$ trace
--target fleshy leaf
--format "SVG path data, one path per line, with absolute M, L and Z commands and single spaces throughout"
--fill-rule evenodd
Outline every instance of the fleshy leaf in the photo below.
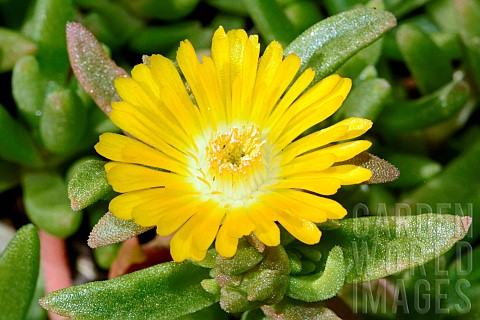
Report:
M 375 122 L 375 121 L 382 110 L 386 99 L 388 98 L 391 92 L 391 86 L 385 79 L 373 78 L 361 82 L 356 86 L 354 86 L 339 110 L 334 114 L 334 120 L 338 121 L 345 118 L 354 117 L 359 117 L 369 119 Z
M 1 161 L 0 159 L 0 193 L 13 187 L 19 184 L 20 182 L 20 170 L 19 166 L 16 165 L 9 162 Z
M 91 232 L 88 240 L 88 244 L 91 248 L 95 248 L 123 241 L 145 232 L 151 229 L 151 227 L 143 227 L 138 225 L 132 220 L 125 220 L 117 218 L 111 212 L 107 212 L 94 227 Z
M 267 305 L 262 307 L 263 312 L 267 315 L 269 319 L 288 320 L 302 320 L 306 319 L 313 320 L 341 320 L 332 310 L 326 308 L 321 302 L 309 303 L 286 298 L 277 304 L 272 306 Z
M 351 164 L 363 167 L 368 169 L 372 171 L 372 177 L 364 183 L 373 184 L 384 183 L 396 180 L 399 177 L 400 173 L 398 169 L 387 161 L 380 158 L 374 155 L 364 152 L 346 161 L 340 162 L 339 161 L 338 165 Z
M 42 161 L 34 143 L 25 127 L 14 119 L 2 105 L 0 105 L 0 158 L 19 164 L 30 166 L 38 166 Z
M 149 18 L 155 18 L 163 20 L 176 20 L 186 16 L 192 12 L 196 7 L 201 0 L 138 0 L 140 1 L 129 2 L 131 1 L 125 3 L 129 5 L 132 11 L 141 16 Z
M 59 83 L 63 83 L 66 79 L 68 71 L 68 57 L 66 51 L 65 31 L 64 27 L 67 22 L 73 20 L 73 7 L 72 0 L 37 0 L 35 4 L 31 17 L 26 23 L 25 31 L 29 37 L 37 43 L 38 47 L 37 57 L 43 76 L 51 80 L 55 80 Z
M 259 31 L 263 39 L 269 42 L 276 40 L 285 45 L 291 42 L 296 36 L 295 28 L 284 13 L 278 1 L 272 0 L 243 0 L 244 5 Z
M 132 49 L 139 53 L 146 54 L 168 51 L 177 46 L 179 42 L 192 37 L 201 27 L 201 23 L 197 21 L 184 21 L 174 24 L 162 26 L 151 26 L 143 28 L 137 32 L 129 44 Z
M 19 320 L 25 319 L 29 307 L 36 287 L 36 283 L 39 270 L 39 262 L 40 258 L 39 247 L 40 245 L 36 227 L 30 224 L 19 229 L 14 237 L 9 243 L 3 252 L 0 257 L 0 296 L 1 306 L 0 319 Z
M 21 34 L 11 30 L 3 28 L 0 28 L 0 50 L 1 54 L 0 65 L 0 72 L 4 72 L 12 69 L 16 63 L 19 59 L 26 55 L 33 54 L 36 52 L 37 48 L 36 44 L 32 41 L 26 37 Z
M 20 113 L 30 126 L 37 128 L 39 124 L 44 102 L 46 85 L 45 80 L 42 76 L 38 62 L 35 56 L 24 56 L 16 64 L 13 70 L 12 79 L 12 93 L 18 109 Z
M 441 172 L 442 168 L 441 164 L 426 157 L 405 153 L 395 153 L 388 157 L 388 160 L 396 165 L 402 173 L 397 180 L 388 185 L 398 188 L 412 188 L 428 180 L 440 172 Z
M 401 102 L 395 102 L 394 104 L 386 106 L 378 119 L 377 126 L 382 129 L 389 132 L 395 132 L 422 129 L 447 120 L 464 107 L 468 100 L 471 91 L 467 82 L 460 79 L 450 83 L 431 94 L 422 97 L 416 100 Z
M 336 295 L 339 290 L 343 287 L 345 279 L 345 263 L 341 247 L 335 246 L 330 252 L 327 259 L 324 271 L 317 274 L 294 277 L 290 277 L 289 286 L 286 295 L 295 299 L 310 302 L 323 301 Z
M 85 109 L 77 95 L 71 89 L 58 89 L 47 94 L 39 126 L 40 131 L 40 135 L 46 149 L 52 153 L 57 154 L 66 154 L 70 153 L 76 149 L 81 141 L 86 125 L 86 114 Z
M 316 81 L 323 78 L 332 73 L 336 70 L 352 56 L 361 49 L 371 44 L 378 39 L 387 31 L 396 25 L 396 18 L 390 13 L 385 11 L 368 8 L 360 8 L 344 12 L 321 21 L 308 29 L 293 41 L 285 50 L 285 54 L 295 53 L 301 58 L 302 62 L 301 70 L 311 67 L 316 72 L 315 77 Z
M 397 34 L 397 40 L 398 46 L 413 77 L 419 90 L 423 94 L 427 94 L 431 93 L 445 85 L 452 80 L 453 69 L 450 64 L 449 60 L 437 45 L 433 41 L 429 36 L 418 28 L 410 24 L 405 24 L 399 27 Z
M 467 53 L 466 56 L 472 74 L 477 83 L 477 87 L 480 83 L 480 45 L 478 39 L 480 35 L 480 27 L 478 22 L 480 18 L 480 4 L 475 0 L 454 0 L 455 17 L 459 28 L 459 32 L 465 47 Z
M 68 52 L 73 71 L 79 82 L 85 90 L 93 99 L 100 108 L 108 115 L 111 109 L 110 105 L 112 101 L 118 101 L 119 99 L 113 84 L 113 80 L 118 77 L 128 77 L 127 73 L 121 68 L 116 65 L 114 61 L 109 58 L 102 46 L 90 31 L 89 31 L 79 23 L 69 22 L 66 27 Z
M 23 198 L 26 212 L 31 221 L 36 225 L 49 233 L 58 237 L 64 238 L 73 234 L 80 226 L 82 215 L 73 211 L 70 206 L 67 194 L 67 187 L 65 181 L 58 173 L 45 171 L 39 172 L 31 172 L 24 173 L 22 178 Z
M 161 264 L 113 279 L 105 281 L 88 283 L 53 292 L 40 300 L 40 304 L 45 308 L 58 314 L 80 320 L 92 319 L 173 319 L 205 308 L 219 301 L 216 297 L 208 293 L 201 287 L 200 282 L 208 277 L 209 270 L 195 265 L 189 262 L 178 263 L 169 262 Z
M 457 157 L 446 166 L 443 171 L 416 189 L 400 198 L 400 201 L 410 206 L 412 212 L 422 210 L 428 210 L 459 215 L 473 215 L 475 219 L 478 215 L 478 212 L 474 212 L 474 208 L 480 208 L 480 181 L 478 178 L 480 175 L 480 167 L 472 164 L 478 163 L 480 156 L 480 140 L 475 136 L 475 143 L 467 148 Z M 480 228 L 471 228 L 472 236 L 468 241 L 475 242 L 480 236 Z M 421 208 L 418 204 L 422 204 Z
M 87 159 L 78 164 L 75 168 L 71 178 L 68 184 L 68 196 L 73 210 L 77 211 L 85 208 L 108 195 L 114 193 L 106 178 L 105 168 L 104 170 L 105 161 L 91 159 Z
M 326 251 L 335 246 L 340 246 L 343 250 L 346 266 L 346 283 L 358 283 L 378 279 L 427 262 L 445 252 L 466 235 L 472 220 L 469 216 L 462 217 L 450 215 L 436 214 L 423 214 L 414 216 L 376 216 L 339 220 L 339 228 L 329 231 L 325 229 L 320 246 Z

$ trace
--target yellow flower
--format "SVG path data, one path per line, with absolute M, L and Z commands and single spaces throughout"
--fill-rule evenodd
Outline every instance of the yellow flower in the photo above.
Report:
M 114 85 L 123 101 L 112 104 L 111 119 L 117 126 L 133 137 L 110 133 L 104 133 L 96 147 L 97 153 L 113 161 L 106 164 L 107 180 L 120 195 L 111 201 L 109 210 L 120 219 L 132 219 L 141 226 L 156 226 L 159 235 L 174 234 L 170 244 L 173 260 L 180 261 L 189 258 L 202 261 L 212 243 L 222 257 L 232 257 L 236 251 L 239 238 L 252 233 L 267 246 L 277 246 L 280 242 L 279 222 L 293 237 L 307 244 L 319 243 L 321 233 L 315 223 L 344 217 L 346 211 L 339 203 L 319 195 L 332 195 L 343 185 L 358 184 L 371 178 L 370 170 L 353 165 L 335 165 L 365 151 L 372 143 L 364 140 L 345 142 L 366 132 L 371 126 L 371 121 L 359 118 L 349 118 L 329 127 L 300 138 L 303 132 L 332 115 L 341 105 L 351 87 L 351 81 L 334 74 L 307 89 L 314 77 L 314 70 L 308 69 L 294 80 L 300 66 L 300 58 L 292 53 L 284 58 L 282 46 L 275 41 L 269 44 L 260 60 L 258 36 L 248 36 L 244 30 L 233 30 L 226 33 L 221 26 L 214 34 L 210 57 L 203 57 L 200 62 L 192 45 L 187 40 L 181 43 L 177 53 L 177 60 L 181 75 L 172 61 L 160 55 L 154 55 L 132 69 L 132 78 L 117 78 Z

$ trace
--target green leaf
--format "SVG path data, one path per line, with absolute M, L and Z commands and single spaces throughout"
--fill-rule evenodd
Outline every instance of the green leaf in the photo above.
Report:
M 225 258 L 219 255 L 217 256 L 216 260 L 217 267 L 220 272 L 229 276 L 239 275 L 244 272 L 249 270 L 259 263 L 263 259 L 263 255 L 250 245 L 243 239 L 242 239 L 239 244 L 236 254 L 231 258 Z
M 201 28 L 201 23 L 197 21 L 183 21 L 178 23 L 161 26 L 152 26 L 141 29 L 133 38 L 129 45 L 134 51 L 144 54 L 152 54 L 167 51 L 177 47 L 180 42 L 189 38 Z
M 42 140 L 46 149 L 52 153 L 57 154 L 68 154 L 77 149 L 84 133 L 86 125 L 86 111 L 77 95 L 69 89 L 58 89 L 47 94 L 39 127 Z
M 326 300 L 336 295 L 339 290 L 343 287 L 345 280 L 346 272 L 345 267 L 345 263 L 341 247 L 335 246 L 330 252 L 327 259 L 324 271 L 317 274 L 294 277 L 290 277 L 289 286 L 286 293 L 289 297 L 307 302 L 314 302 Z
M 156 18 L 164 20 L 174 20 L 179 19 L 186 16 L 192 12 L 197 6 L 200 0 L 138 0 L 133 2 L 131 1 L 124 2 L 136 13 L 142 16 L 149 18 Z
M 37 47 L 35 43 L 26 37 L 19 33 L 5 28 L 0 28 L 0 72 L 8 71 L 12 69 L 19 59 L 26 55 L 36 54 Z
M 308 28 L 322 19 L 322 15 L 318 6 L 314 1 L 289 1 L 285 4 L 284 9 L 285 14 L 288 18 L 296 30 L 302 32 Z
M 242 0 L 245 7 L 248 12 L 250 17 L 254 22 L 263 40 L 269 42 L 276 40 L 285 45 L 291 42 L 297 34 L 295 28 L 289 20 L 276 0 Z
M 32 18 L 27 22 L 26 33 L 38 44 L 38 51 L 37 56 L 42 73 L 46 77 L 62 84 L 66 79 L 69 67 L 68 58 L 66 50 L 65 31 L 65 24 L 73 19 L 73 9 L 72 0 L 36 0 Z
M 132 220 L 125 220 L 117 218 L 111 212 L 107 212 L 94 227 L 91 232 L 88 240 L 88 244 L 91 248 L 95 248 L 120 242 L 131 238 L 137 235 L 152 229 L 152 227 L 143 227 L 138 225 Z
M 441 164 L 426 157 L 405 153 L 395 153 L 388 157 L 389 162 L 393 163 L 399 170 L 402 173 L 397 180 L 393 181 L 388 185 L 397 188 L 411 188 L 423 183 L 424 183 L 443 170 Z
M 474 218 L 480 216 L 472 209 L 480 207 L 480 181 L 478 178 L 480 175 L 480 170 L 479 166 L 475 165 L 480 157 L 480 141 L 477 136 L 474 144 L 465 149 L 465 151 L 447 165 L 441 173 L 431 179 L 425 184 L 412 191 L 404 195 L 400 198 L 400 202 L 407 204 L 412 208 L 413 212 L 419 209 L 419 204 L 434 211 L 459 215 L 474 215 Z M 480 228 L 472 228 L 472 237 L 469 241 L 473 242 L 480 237 Z
M 18 166 L 14 164 L 7 162 L 1 161 L 0 159 L 0 193 L 13 187 L 19 184 L 20 182 L 20 170 Z
M 110 59 L 101 44 L 93 35 L 93 34 L 80 24 L 71 22 L 66 25 L 67 43 L 67 47 L 71 65 L 74 73 L 81 85 L 103 111 L 108 115 L 111 109 L 110 105 L 112 101 L 120 101 L 112 81 L 119 77 L 127 77 L 128 75 L 124 70 L 116 65 L 114 61 Z
M 434 214 L 424 214 L 413 216 L 392 216 L 366 217 L 340 220 L 338 229 L 324 231 L 319 245 L 325 252 L 336 246 L 340 246 L 343 250 L 346 266 L 346 283 L 356 283 L 374 280 L 396 273 L 405 269 L 420 265 L 444 253 L 466 235 L 472 221 L 471 217 L 461 217 L 452 215 Z
M 373 78 L 361 82 L 356 86 L 354 86 L 339 110 L 334 114 L 334 121 L 337 122 L 345 118 L 353 117 L 357 117 L 369 119 L 375 121 L 381 112 L 386 100 L 390 95 L 391 91 L 391 86 L 385 79 Z
M 40 228 L 53 235 L 64 238 L 72 235 L 80 226 L 82 215 L 73 211 L 68 200 L 66 183 L 58 173 L 45 171 L 41 172 L 35 172 L 25 172 L 22 178 L 23 198 L 26 212 L 31 221 Z
M 234 14 L 240 16 L 244 16 L 248 15 L 247 9 L 244 5 L 242 1 L 220 0 L 206 0 L 207 4 L 221 11 L 228 13 Z
M 203 309 L 217 302 L 217 297 L 208 293 L 201 287 L 200 282 L 208 277 L 209 270 L 186 262 L 180 263 L 171 262 L 158 265 L 116 278 L 105 281 L 88 283 L 53 292 L 40 300 L 40 304 L 45 308 L 58 314 L 80 320 L 87 319 L 172 319 Z
M 101 42 L 105 43 L 111 48 L 116 49 L 123 46 L 128 41 L 136 36 L 143 26 L 144 23 L 130 10 L 120 3 L 108 1 L 96 1 L 91 3 L 88 9 L 91 10 L 82 22 L 85 26 L 91 30 L 95 30 L 95 34 Z M 130 2 L 125 2 L 123 3 L 127 4 Z
M 456 21 L 458 25 L 460 34 L 465 42 L 478 41 L 478 37 L 480 36 L 480 26 L 478 22 L 480 18 L 480 5 L 478 1 L 472 0 L 457 0 L 453 2 L 454 6 L 455 12 L 457 19 Z
M 38 128 L 42 113 L 45 96 L 45 92 L 46 84 L 41 72 L 37 59 L 32 56 L 24 56 L 16 64 L 13 70 L 12 79 L 12 93 L 18 109 L 20 113 L 32 128 Z
M 452 82 L 439 90 L 431 94 L 416 100 L 399 102 L 386 106 L 378 119 L 376 125 L 382 130 L 393 132 L 414 130 L 423 129 L 433 125 L 447 120 L 464 107 L 467 102 L 470 95 L 470 88 L 467 82 L 461 79 Z
M 453 73 L 453 69 L 449 60 L 428 35 L 412 24 L 405 24 L 400 26 L 396 34 L 398 46 L 407 65 L 414 79 L 419 90 L 423 94 L 427 94 L 431 93 L 445 85 L 451 81 Z
M 19 164 L 30 166 L 37 166 L 41 164 L 42 160 L 37 152 L 36 147 L 27 130 L 9 114 L 7 110 L 0 104 L 0 158 Z
M 467 53 L 467 60 L 472 74 L 478 86 L 480 83 L 480 45 L 479 41 L 480 37 L 480 27 L 478 22 L 480 18 L 480 4 L 474 0 L 458 0 L 454 1 L 455 15 L 459 30 L 462 40 L 465 45 Z
M 72 173 L 72 177 L 68 184 L 68 196 L 73 210 L 77 211 L 85 208 L 99 200 L 103 199 L 107 196 L 113 194 L 113 191 L 106 178 L 106 173 L 104 167 L 105 161 L 90 159 L 82 161 L 77 165 Z
M 14 237 L 9 243 L 3 252 L 0 257 L 0 296 L 1 306 L 0 317 L 1 320 L 21 320 L 25 318 L 32 298 L 35 291 L 37 278 L 39 270 L 39 262 L 40 258 L 39 247 L 39 240 L 36 227 L 30 224 L 19 229 Z
M 204 309 L 198 311 L 175 319 L 176 320 L 204 320 L 208 319 L 217 320 L 226 320 L 230 319 L 228 314 L 220 308 L 219 304 L 214 304 Z
M 321 21 L 308 29 L 293 41 L 285 50 L 285 54 L 295 53 L 301 58 L 302 62 L 301 70 L 311 67 L 316 72 L 315 77 L 315 82 L 334 72 L 351 57 L 356 53 L 379 39 L 384 33 L 396 25 L 396 18 L 390 13 L 385 11 L 368 8 L 360 8 L 344 12 Z
M 382 38 L 356 53 L 339 68 L 338 72 L 341 76 L 353 79 L 362 79 L 362 72 L 364 72 L 367 67 L 371 67 L 375 66 L 380 58 L 382 53 L 383 44 L 383 40 Z
M 412 11 L 422 6 L 432 0 L 411 0 L 407 1 L 401 0 L 386 0 L 385 3 L 385 7 L 393 13 L 398 17 L 402 17 L 406 15 Z
M 312 303 L 308 303 L 287 298 L 285 298 L 278 304 L 271 306 L 267 305 L 262 307 L 263 312 L 267 315 L 269 319 L 277 319 L 300 320 L 308 319 L 311 320 L 340 320 L 340 318 L 332 311 L 319 302 Z

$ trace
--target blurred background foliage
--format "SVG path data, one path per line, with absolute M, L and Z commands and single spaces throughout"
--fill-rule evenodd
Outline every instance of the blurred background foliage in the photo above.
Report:
M 104 279 L 121 246 L 113 245 L 90 251 L 85 244 L 91 228 L 107 210 L 107 202 L 101 201 L 85 210 L 88 214 L 73 211 L 67 196 L 68 183 L 77 170 L 93 159 L 99 159 L 92 148 L 103 131 L 118 131 L 80 86 L 71 71 L 66 50 L 65 25 L 67 21 L 81 22 L 104 44 L 117 64 L 128 71 L 141 60 L 143 54 L 160 53 L 173 59 L 179 42 L 188 38 L 199 52 L 208 52 L 213 31 L 221 24 L 227 29 L 244 28 L 250 33 L 259 33 L 263 46 L 275 38 L 286 46 L 307 28 L 325 18 L 352 8 L 365 5 L 390 11 L 397 17 L 398 25 L 381 39 L 355 55 L 336 72 L 353 79 L 353 88 L 345 103 L 332 119 L 336 121 L 356 115 L 374 120 L 374 126 L 367 137 L 374 142 L 371 152 L 389 161 L 401 170 L 401 178 L 388 184 L 345 188 L 335 196 L 348 210 L 350 216 L 410 214 L 431 212 L 473 216 L 473 227 L 465 239 L 442 257 L 424 266 L 382 280 L 356 286 L 346 286 L 339 296 L 353 309 L 355 319 L 432 317 L 459 319 L 474 319 L 480 316 L 480 271 L 458 272 L 458 264 L 480 266 L 478 245 L 479 230 L 476 226 L 476 210 L 480 205 L 480 127 L 478 105 L 480 77 L 480 2 L 473 0 L 236 0 L 0 0 L 0 80 L 3 88 L 0 103 L 0 251 L 18 229 L 29 222 L 53 235 L 67 240 L 75 283 Z M 34 300 L 27 318 L 41 319 L 46 317 Z M 40 280 L 36 298 L 44 295 Z M 140 240 L 147 241 L 153 236 L 148 233 Z

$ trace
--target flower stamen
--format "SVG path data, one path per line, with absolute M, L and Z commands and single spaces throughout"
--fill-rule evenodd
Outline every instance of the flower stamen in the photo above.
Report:
M 248 127 L 243 125 L 241 129 L 234 127 L 230 128 L 227 132 L 216 136 L 212 136 L 206 148 L 208 164 L 211 169 L 220 175 L 226 173 L 230 173 L 234 175 L 246 175 L 249 168 L 257 165 L 261 165 L 262 151 L 262 147 L 266 140 L 261 141 L 260 132 L 256 127 L 252 126 Z

